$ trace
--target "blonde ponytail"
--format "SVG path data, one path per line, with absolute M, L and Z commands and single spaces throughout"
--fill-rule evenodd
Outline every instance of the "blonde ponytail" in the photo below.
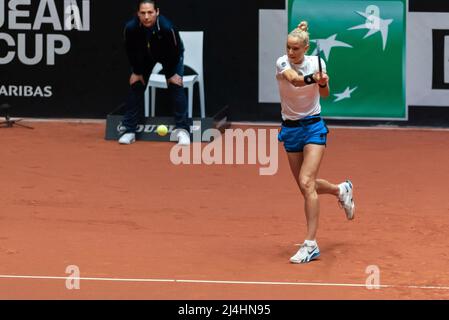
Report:
M 290 37 L 294 37 L 302 41 L 305 46 L 309 45 L 309 39 L 308 26 L 308 22 L 306 21 L 301 21 L 297 28 L 292 31 L 289 35 Z
M 297 28 L 301 30 L 301 31 L 308 32 L 308 22 L 306 21 L 301 21 Z

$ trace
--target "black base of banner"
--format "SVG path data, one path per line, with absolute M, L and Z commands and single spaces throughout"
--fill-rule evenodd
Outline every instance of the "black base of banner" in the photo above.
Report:
M 138 125 L 136 133 L 136 140 L 147 141 L 153 141 L 166 142 L 171 141 L 170 137 L 175 128 L 175 122 L 174 117 L 151 117 L 149 118 L 144 118 Z M 195 138 L 201 136 L 201 142 L 209 142 L 212 140 L 203 135 L 204 132 L 210 129 L 215 129 L 223 133 L 223 131 L 231 125 L 228 121 L 228 106 L 224 106 L 214 117 L 198 118 L 193 118 L 190 130 L 191 136 Z M 107 116 L 105 138 L 107 140 L 118 140 L 125 130 L 122 126 L 123 114 L 123 105 L 120 105 L 119 107 Z M 167 135 L 161 136 L 155 131 L 159 125 L 165 125 L 168 129 Z M 200 139 L 193 139 L 194 141 L 198 141 Z

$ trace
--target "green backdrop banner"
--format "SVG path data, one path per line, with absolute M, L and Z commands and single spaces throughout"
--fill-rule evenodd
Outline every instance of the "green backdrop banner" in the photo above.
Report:
M 323 116 L 328 118 L 359 119 L 389 119 L 396 120 L 407 119 L 407 110 L 405 98 L 406 0 L 395 1 L 343 0 L 289 0 L 289 30 L 293 30 L 301 20 L 308 20 L 311 45 L 308 55 L 317 54 L 316 43 L 317 39 L 321 48 L 320 54 L 327 64 L 327 70 L 330 77 L 331 96 L 326 99 L 322 99 Z

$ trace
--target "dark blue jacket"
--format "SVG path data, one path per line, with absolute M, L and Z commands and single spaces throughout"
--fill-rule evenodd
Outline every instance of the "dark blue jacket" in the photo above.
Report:
M 124 32 L 125 42 L 126 49 L 129 61 L 132 67 L 133 73 L 140 75 L 151 72 L 150 68 L 157 62 L 161 63 L 164 69 L 164 73 L 168 79 L 176 73 L 176 67 L 184 51 L 184 47 L 178 32 L 170 21 L 160 14 L 155 25 L 151 28 L 145 28 L 136 16 L 126 24 Z

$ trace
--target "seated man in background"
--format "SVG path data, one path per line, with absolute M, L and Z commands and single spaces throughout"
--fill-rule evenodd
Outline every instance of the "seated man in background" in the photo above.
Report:
M 155 0 L 138 0 L 137 15 L 126 24 L 124 33 L 127 55 L 132 68 L 132 73 L 130 77 L 130 92 L 127 100 L 123 124 L 126 130 L 119 140 L 119 144 L 130 144 L 135 142 L 135 133 L 139 114 L 143 109 L 144 93 L 153 68 L 158 62 L 162 64 L 167 81 L 170 100 L 175 112 L 178 145 L 190 145 L 190 130 L 187 115 L 187 98 L 183 86 L 184 65 L 183 60 L 184 47 L 178 32 L 170 21 L 159 13 L 159 9 Z

